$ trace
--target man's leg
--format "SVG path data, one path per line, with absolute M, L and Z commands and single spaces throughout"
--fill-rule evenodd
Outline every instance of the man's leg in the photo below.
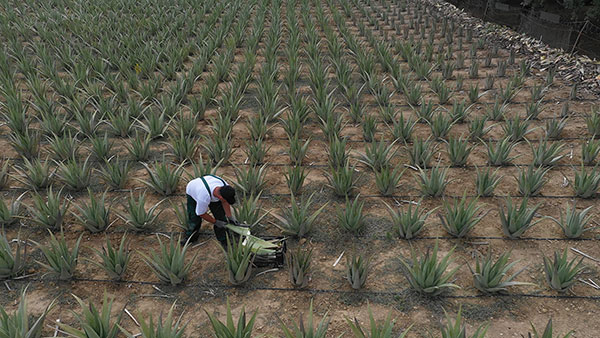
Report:
M 222 202 L 218 201 L 219 202 L 212 202 L 209 204 L 209 208 L 215 219 L 227 222 L 226 214 L 222 205 Z M 227 234 L 230 232 L 226 228 L 222 228 L 215 226 L 213 226 L 215 234 L 216 239 L 220 242 L 225 249 L 227 245 Z
M 196 207 L 197 203 L 190 195 L 186 195 L 187 197 L 187 210 L 188 224 L 188 228 L 186 232 L 186 238 L 190 238 L 190 242 L 194 242 L 197 241 L 199 235 L 199 231 L 201 227 L 202 218 L 196 214 Z

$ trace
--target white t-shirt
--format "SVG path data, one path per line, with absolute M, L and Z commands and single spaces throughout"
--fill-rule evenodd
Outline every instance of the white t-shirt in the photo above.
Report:
M 224 186 L 223 182 L 227 184 L 224 180 L 222 181 L 212 176 L 207 175 L 203 177 L 210 189 L 210 195 L 206 188 L 206 187 L 201 178 L 197 178 L 192 180 L 187 184 L 186 189 L 186 194 L 191 196 L 197 203 L 195 211 L 197 215 L 202 215 L 208 212 L 209 208 L 209 204 L 212 202 L 217 202 L 220 200 L 214 196 L 214 190 L 215 188 Z

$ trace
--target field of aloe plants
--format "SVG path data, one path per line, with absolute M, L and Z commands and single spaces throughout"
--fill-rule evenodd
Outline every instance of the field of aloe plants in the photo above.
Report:
M 2 0 L 0 28 L 0 337 L 70 336 L 75 337 L 339 337 L 593 337 L 600 331 L 599 238 L 596 210 L 600 180 L 600 112 L 594 105 L 598 97 L 559 77 L 557 69 L 540 67 L 516 49 L 491 43 L 481 36 L 481 28 L 454 21 L 429 0 L 142 0 Z M 234 184 L 239 195 L 234 214 L 258 236 L 286 236 L 288 249 L 284 269 L 253 268 L 254 253 L 247 244 L 233 239 L 223 251 L 206 224 L 197 243 L 179 242 L 186 223 L 185 185 L 191 178 L 214 173 Z

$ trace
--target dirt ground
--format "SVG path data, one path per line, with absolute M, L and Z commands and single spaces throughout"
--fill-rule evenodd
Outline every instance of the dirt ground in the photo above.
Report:
M 581 199 L 574 196 L 572 182 L 581 162 L 580 146 L 590 138 L 585 121 L 597 100 L 595 94 L 580 92 L 577 100 L 569 100 L 572 84 L 557 77 L 542 99 L 543 110 L 538 119 L 531 121 L 528 142 L 520 142 L 511 154 L 517 157 L 510 166 L 497 168 L 503 177 L 495 192 L 496 197 L 480 198 L 485 216 L 466 238 L 456 239 L 447 234 L 435 213 L 428 218 L 423 233 L 409 241 L 394 236 L 386 204 L 396 208 L 406 208 L 409 203 L 419 203 L 426 210 L 442 206 L 443 200 L 476 195 L 475 182 L 476 169 L 488 166 L 485 145 L 476 140 L 466 166 L 448 168 L 449 183 L 444 198 L 421 198 L 414 170 L 407 168 L 395 197 L 382 197 L 374 186 L 374 173 L 357 159 L 368 144 L 363 141 L 361 126 L 350 122 L 344 97 L 336 92 L 334 97 L 346 122 L 341 135 L 348 136 L 352 164 L 356 163 L 357 191 L 365 202 L 366 228 L 362 234 L 352 235 L 343 232 L 337 224 L 336 211 L 344 206 L 345 200 L 334 195 L 324 174 L 327 170 L 327 139 L 313 113 L 303 128 L 303 137 L 312 139 L 304 165 L 309 172 L 301 195 L 315 194 L 315 204 L 328 203 L 313 231 L 304 239 L 288 238 L 289 249 L 300 247 L 313 249 L 311 280 L 306 288 L 296 290 L 290 283 L 287 269 L 275 271 L 255 269 L 254 276 L 244 285 L 236 287 L 228 285 L 224 254 L 214 237 L 211 226 L 204 224 L 200 241 L 189 250 L 189 257 L 198 254 L 194 266 L 184 285 L 175 287 L 160 283 L 140 256 L 157 247 L 157 237 L 177 236 L 180 230 L 169 202 L 183 202 L 187 177 L 181 178 L 177 192 L 163 203 L 159 224 L 153 232 L 127 233 L 133 257 L 122 282 L 110 281 L 102 270 L 88 261 L 97 259 L 91 248 L 101 249 L 106 237 L 116 244 L 127 231 L 124 222 L 115 216 L 115 211 L 124 211 L 129 192 L 147 189 L 138 179 L 147 179 L 148 175 L 140 163 L 135 163 L 125 191 L 107 191 L 107 197 L 112 203 L 114 223 L 104 233 L 92 234 L 84 230 L 70 213 L 65 220 L 65 234 L 71 246 L 82 233 L 82 248 L 75 278 L 71 281 L 61 282 L 50 279 L 36 261 L 44 261 L 41 252 L 33 243 L 46 243 L 49 237 L 47 230 L 32 223 L 28 216 L 5 230 L 8 238 L 28 239 L 28 267 L 24 278 L 4 281 L 0 304 L 10 310 L 16 308 L 20 289 L 29 284 L 27 299 L 30 312 L 37 315 L 55 298 L 58 304 L 46 320 L 45 335 L 53 336 L 56 321 L 76 325 L 74 314 L 80 310 L 72 294 L 99 305 L 103 292 L 114 298 L 113 313 L 127 309 L 130 313 L 156 316 L 167 311 L 174 302 L 187 327 L 186 332 L 190 337 L 212 337 L 207 311 L 225 319 L 227 299 L 236 317 L 244 307 L 247 313 L 257 313 L 254 334 L 281 337 L 281 321 L 289 326 L 305 316 L 312 300 L 317 321 L 326 316 L 330 321 L 327 337 L 352 336 L 347 321 L 355 318 L 362 323 L 368 323 L 368 304 L 379 321 L 390 313 L 396 324 L 394 331 L 397 335 L 412 325 L 408 337 L 439 336 L 439 328 L 446 322 L 444 312 L 454 316 L 461 307 L 469 333 L 482 324 L 489 324 L 487 337 L 526 337 L 533 323 L 540 331 L 551 317 L 556 334 L 573 330 L 573 337 L 597 337 L 600 324 L 595 320 L 600 312 L 600 291 L 578 281 L 568 293 L 558 293 L 547 286 L 543 270 L 543 257 L 568 248 L 570 257 L 578 257 L 572 248 L 600 259 L 600 234 L 597 229 L 587 232 L 578 240 L 565 239 L 561 230 L 548 216 L 558 218 L 567 206 L 575 202 L 578 208 L 592 207 L 593 223 L 597 225 L 597 198 Z M 558 142 L 564 142 L 564 157 L 548 173 L 540 196 L 530 198 L 530 204 L 540 204 L 536 220 L 541 220 L 519 239 L 509 240 L 502 232 L 498 213 L 508 195 L 520 201 L 515 176 L 532 162 L 531 146 L 544 137 L 544 122 L 560 114 L 566 101 L 569 105 L 568 123 Z M 409 259 L 412 251 L 424 252 L 433 247 L 438 242 L 441 254 L 454 250 L 450 268 L 459 267 L 454 281 L 460 288 L 433 298 L 421 295 L 411 289 L 404 275 L 401 260 Z M 260 200 L 262 211 L 278 214 L 291 204 L 284 174 L 289 164 L 287 136 L 280 122 L 270 125 L 266 140 L 270 148 L 266 157 L 268 185 Z M 503 295 L 485 295 L 474 289 L 471 271 L 477 257 L 490 251 L 495 255 L 510 251 L 512 260 L 518 260 L 514 271 L 527 267 L 517 280 L 536 285 L 515 287 Z M 239 119 L 234 128 L 232 164 L 244 168 L 247 159 L 244 151 L 249 135 L 245 120 L 257 114 L 257 84 L 252 82 L 246 92 Z M 402 11 L 397 3 L 386 8 L 377 3 L 351 3 L 356 18 L 346 17 L 345 24 L 367 51 L 374 52 L 368 41 L 359 31 L 359 22 L 368 23 L 368 19 L 356 6 L 372 7 L 366 12 L 375 17 L 378 12 L 405 16 L 405 29 L 413 12 Z M 463 90 L 454 92 L 451 100 L 440 109 L 450 109 L 453 101 L 469 100 L 466 90 L 472 83 L 482 86 L 487 73 L 495 74 L 497 61 L 508 58 L 509 51 L 501 48 L 491 67 L 483 67 L 483 60 L 492 46 L 488 46 L 476 56 L 481 65 L 477 79 L 469 78 L 470 57 L 466 58 L 464 67 L 454 72 L 464 77 Z M 356 251 L 371 256 L 372 264 L 365 289 L 354 291 L 345 278 L 345 258 Z M 525 116 L 525 105 L 531 101 L 530 87 L 544 83 L 547 72 L 534 69 L 508 107 L 506 117 Z M 497 90 L 506 85 L 524 56 L 517 54 L 515 64 L 507 68 L 507 76 L 495 78 L 494 88 L 484 94 L 470 109 L 470 117 L 484 115 L 488 104 L 493 104 Z M 380 42 L 385 36 L 392 42 L 404 39 L 389 23 L 377 15 L 380 28 L 366 25 Z M 0 126 L 0 150 L 12 166 L 22 163 L 6 136 L 12 131 L 6 126 Z M 301 51 L 302 72 L 298 81 L 298 92 L 311 96 L 307 56 Z M 12 178 L 1 194 L 7 202 L 28 191 L 18 180 Z M 269 215 L 254 232 L 264 235 L 281 235 L 275 216 Z M 173 159 L 163 139 L 151 143 L 151 160 Z M 403 94 L 394 93 L 390 102 L 406 117 L 416 117 Z M 599 261 L 585 259 L 586 268 L 578 279 L 599 281 Z M 343 13 L 340 1 L 320 2 L 330 25 L 343 42 L 332 16 L 332 7 Z M 278 54 L 280 84 L 287 68 L 285 52 L 287 32 L 284 28 Z M 329 54 L 323 29 L 315 18 L 317 2 L 310 1 L 311 16 L 322 39 L 322 54 L 326 63 Z M 450 166 L 444 141 L 436 141 L 434 161 L 441 166 Z M 408 145 L 396 143 L 395 166 L 409 165 Z M 217 115 L 217 107 L 210 107 L 198 127 L 199 134 L 209 133 L 208 118 Z M 492 126 L 485 139 L 497 140 L 503 137 L 502 123 L 487 122 Z M 366 91 L 361 99 L 367 106 L 366 114 L 377 114 L 378 109 L 373 96 Z M 229 181 L 235 181 L 234 166 L 227 164 L 218 169 L 217 174 Z M 426 139 L 432 134 L 426 123 L 417 123 L 413 137 Z M 392 140 L 391 131 L 379 120 L 375 139 Z M 257 79 L 264 59 L 263 40 L 259 45 L 253 76 Z M 127 159 L 126 140 L 114 136 L 116 154 Z M 68 192 L 74 206 L 87 203 L 87 192 Z M 132 332 L 140 332 L 130 315 L 122 313 L 121 325 Z M 427 80 L 417 80 L 424 87 L 424 99 L 438 102 Z M 198 95 L 210 70 L 211 65 L 195 84 L 189 96 Z M 468 123 L 458 123 L 451 130 L 450 135 L 459 136 L 468 133 Z M 345 44 L 345 57 L 355 70 L 353 77 L 361 84 L 351 52 Z M 98 176 L 94 175 L 92 190 L 101 193 L 105 188 Z M 86 158 L 90 142 L 81 140 L 80 158 Z M 148 190 L 149 206 L 164 199 Z M 235 63 L 244 62 L 243 45 L 236 50 Z M 465 41 L 461 50 L 454 48 L 454 55 L 462 51 L 467 56 L 472 45 Z M 286 88 L 282 85 L 280 93 L 282 107 L 287 101 Z M 296 9 L 300 28 L 305 29 L 299 4 Z M 335 74 L 331 66 L 328 70 L 331 86 L 335 88 Z M 24 205 L 32 205 L 31 193 L 26 193 L 23 198 Z M 47 142 L 42 142 L 41 159 L 49 152 Z M 284 27 L 287 2 L 280 8 Z M 451 89 L 456 87 L 454 78 L 444 81 Z M 265 32 L 270 28 L 270 18 L 266 16 Z M 409 71 L 408 63 L 401 61 L 403 70 Z M 443 40 L 438 28 L 436 43 Z M 389 75 L 377 64 L 380 75 Z M 24 96 L 31 95 L 24 84 Z M 101 167 L 99 162 L 93 162 L 95 170 Z M 390 80 L 384 83 L 393 90 Z M 185 113 L 190 108 L 180 105 Z M 302 39 L 300 51 L 306 46 Z M 37 121 L 29 127 L 38 128 Z

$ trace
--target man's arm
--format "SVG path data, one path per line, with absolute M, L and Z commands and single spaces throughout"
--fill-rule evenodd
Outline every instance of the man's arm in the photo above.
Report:
M 213 224 L 216 223 L 216 219 L 214 217 L 207 213 L 200 215 L 200 217 L 208 222 L 213 223 Z

